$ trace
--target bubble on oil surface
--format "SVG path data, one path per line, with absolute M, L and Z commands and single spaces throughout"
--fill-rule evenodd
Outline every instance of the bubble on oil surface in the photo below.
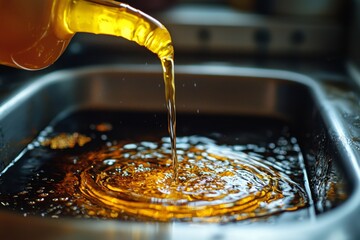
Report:
M 67 194 L 78 194 L 79 198 L 74 201 L 84 204 L 90 215 L 99 215 L 111 218 L 112 212 L 118 212 L 131 217 L 148 220 L 168 221 L 173 219 L 224 222 L 264 216 L 284 211 L 291 211 L 306 206 L 307 198 L 303 188 L 293 180 L 291 174 L 296 174 L 297 162 L 291 156 L 298 153 L 294 148 L 288 149 L 289 143 L 283 139 L 279 139 L 278 146 L 273 149 L 274 157 L 267 157 L 255 152 L 256 148 L 261 152 L 266 152 L 262 147 L 250 146 L 251 152 L 234 150 L 239 147 L 224 145 L 218 145 L 215 141 L 205 137 L 191 136 L 178 138 L 179 148 L 179 177 L 176 183 L 172 182 L 172 174 L 168 141 L 131 143 L 125 142 L 80 156 L 79 163 L 70 167 L 70 172 L 60 185 L 77 187 L 66 188 Z M 280 157 L 280 153 L 288 157 Z M 107 209 L 102 212 L 98 209 Z

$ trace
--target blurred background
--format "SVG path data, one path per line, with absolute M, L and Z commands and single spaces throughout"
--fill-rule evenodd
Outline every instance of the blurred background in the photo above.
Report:
M 354 62 L 359 66 L 359 22 L 360 4 L 358 0 L 212 0 L 154 0 L 150 1 L 132 0 L 123 0 L 127 3 L 153 16 L 165 25 L 171 33 L 175 48 L 175 64 L 211 63 L 218 64 L 229 64 L 254 67 L 288 69 L 322 77 L 336 78 L 340 73 L 353 71 L 348 69 L 349 61 Z M 96 59 L 87 58 L 88 63 L 98 63 L 100 52 L 106 59 L 101 60 L 106 62 L 145 63 L 157 63 L 158 58 L 141 47 L 127 41 L 113 37 L 78 34 L 66 54 L 77 62 L 83 62 L 82 54 L 95 51 Z
M 316 77 L 337 79 L 349 75 L 354 76 L 359 75 L 357 70 L 360 65 L 359 34 L 360 26 L 360 0 L 207 0 L 154 0 L 150 1 L 132 0 L 124 0 L 124 2 L 141 10 L 156 18 L 166 26 L 172 35 L 175 48 L 175 64 L 222 64 L 265 68 L 286 69 L 308 74 Z M 44 71 L 50 71 L 61 68 L 72 68 L 80 65 L 116 63 L 137 64 L 158 64 L 158 58 L 144 48 L 125 40 L 114 37 L 88 34 L 77 34 L 63 56 L 51 67 Z M 1 67 L 2 76 L 6 73 L 32 75 L 37 73 L 30 73 L 20 70 Z

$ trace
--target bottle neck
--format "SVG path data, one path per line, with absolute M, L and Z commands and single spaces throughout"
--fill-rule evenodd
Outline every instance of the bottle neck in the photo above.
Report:
M 81 32 L 110 35 L 115 36 L 122 37 L 130 41 L 133 41 L 140 45 L 145 47 L 162 58 L 173 58 L 173 48 L 170 35 L 166 28 L 159 22 L 148 15 L 125 4 L 118 2 L 106 0 L 58 0 L 55 6 L 54 22 L 58 25 L 57 29 L 57 33 L 60 38 L 66 39 L 76 33 Z

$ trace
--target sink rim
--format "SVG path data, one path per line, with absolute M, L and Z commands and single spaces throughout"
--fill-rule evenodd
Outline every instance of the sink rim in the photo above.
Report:
M 193 75 L 232 76 L 262 78 L 270 78 L 298 83 L 309 87 L 314 94 L 321 100 L 321 106 L 320 111 L 325 112 L 332 117 L 332 123 L 337 129 L 336 135 L 339 139 L 338 143 L 340 147 L 346 150 L 349 161 L 349 165 L 353 167 L 352 174 L 355 178 L 354 184 L 354 188 L 348 199 L 335 208 L 327 212 L 321 214 L 314 220 L 307 220 L 296 222 L 284 223 L 274 226 L 263 223 L 259 223 L 255 225 L 245 226 L 229 224 L 221 226 L 217 224 L 211 224 L 211 229 L 208 228 L 209 224 L 196 224 L 196 229 L 189 225 L 195 224 L 181 223 L 127 223 L 110 220 L 97 222 L 85 220 L 69 219 L 51 220 L 52 224 L 61 223 L 73 229 L 92 229 L 96 231 L 108 231 L 111 227 L 111 231 L 120 232 L 127 230 L 127 226 L 137 226 L 135 230 L 144 229 L 144 234 L 148 233 L 153 235 L 153 230 L 148 230 L 149 225 L 155 228 L 162 226 L 171 228 L 171 233 L 168 237 L 174 238 L 187 236 L 192 237 L 197 235 L 202 238 L 211 238 L 215 236 L 223 236 L 219 239 L 229 239 L 235 234 L 249 234 L 255 238 L 265 237 L 284 238 L 291 236 L 295 233 L 300 233 L 298 237 L 302 239 L 306 236 L 310 236 L 315 239 L 326 232 L 325 236 L 330 236 L 331 232 L 330 229 L 341 236 L 346 236 L 346 230 L 359 231 L 355 226 L 345 226 L 352 223 L 360 213 L 360 171 L 359 164 L 360 152 L 350 146 L 346 140 L 347 133 L 346 128 L 342 127 L 344 124 L 335 108 L 328 101 L 324 90 L 319 82 L 305 75 L 293 72 L 281 70 L 274 70 L 228 66 L 198 65 L 184 65 L 176 67 L 176 74 Z M 105 66 L 94 66 L 71 70 L 62 70 L 47 74 L 36 79 L 36 81 L 29 83 L 0 104 L 0 122 L 13 109 L 15 105 L 24 101 L 35 92 L 61 79 L 68 81 L 72 78 L 86 74 L 96 73 L 104 71 L 117 73 L 122 72 L 139 72 L 139 66 L 143 73 L 158 73 L 162 70 L 156 65 L 149 65 L 145 68 L 138 65 L 107 65 Z M 17 214 L 0 211 L 0 222 L 3 222 L 7 219 L 15 219 L 18 223 L 22 221 L 26 223 L 29 218 L 39 223 L 41 225 L 48 225 L 50 220 L 37 217 L 24 218 L 21 214 Z M 281 227 L 281 231 L 274 231 L 274 229 L 279 230 Z

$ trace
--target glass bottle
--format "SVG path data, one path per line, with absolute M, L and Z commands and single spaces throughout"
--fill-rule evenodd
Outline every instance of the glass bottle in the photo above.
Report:
M 173 58 L 173 49 L 170 34 L 163 25 L 156 20 L 142 12 L 133 8 L 126 4 L 115 1 L 107 0 L 0 0 L 0 29 L 1 33 L 0 42 L 0 64 L 31 70 L 40 69 L 44 68 L 54 63 L 63 52 L 69 43 L 74 34 L 80 32 L 84 32 L 98 34 L 105 34 L 122 37 L 146 47 L 151 51 L 155 53 L 161 58 Z

